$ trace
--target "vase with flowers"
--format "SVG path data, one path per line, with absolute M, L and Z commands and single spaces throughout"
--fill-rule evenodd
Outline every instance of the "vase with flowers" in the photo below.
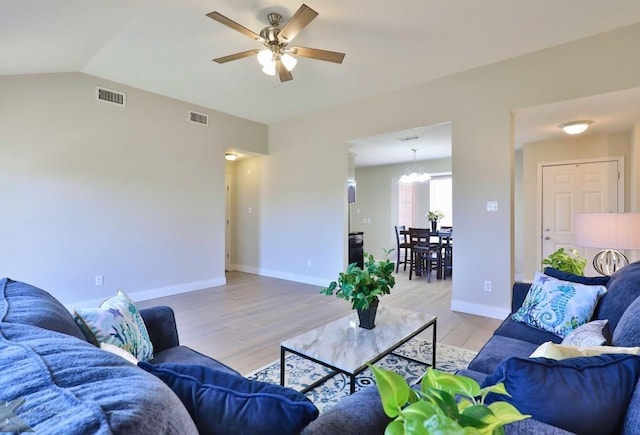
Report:
M 427 213 L 427 217 L 431 224 L 431 229 L 432 233 L 437 231 L 438 222 L 444 218 L 444 213 L 438 210 L 433 210 L 435 211 L 430 211 Z

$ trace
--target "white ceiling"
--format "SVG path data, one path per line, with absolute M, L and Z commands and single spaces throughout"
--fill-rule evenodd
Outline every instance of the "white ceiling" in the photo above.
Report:
M 296 45 L 345 52 L 346 56 L 342 65 L 302 58 L 293 72 L 294 81 L 278 85 L 261 71 L 256 60 L 248 58 L 221 65 L 211 62 L 212 58 L 260 47 L 258 43 L 206 17 L 206 13 L 217 11 L 256 32 L 267 25 L 267 12 L 280 12 L 286 21 L 300 6 L 301 0 L 208 0 L 121 0 L 99 1 L 77 0 L 1 0 L 0 8 L 0 75 L 78 71 L 82 72 L 267 124 L 282 121 L 475 67 L 495 62 L 631 24 L 640 22 L 640 0 L 405 0 L 396 4 L 385 0 L 306 0 L 320 15 L 294 39 Z M 521 114 L 539 122 L 546 119 L 525 109 Z M 536 134 L 532 123 L 527 138 Z M 565 112 L 567 119 L 576 119 L 576 115 Z

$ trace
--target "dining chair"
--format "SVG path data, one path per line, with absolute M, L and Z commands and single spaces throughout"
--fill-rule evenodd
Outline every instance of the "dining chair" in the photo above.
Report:
M 432 245 L 430 241 L 431 234 L 430 229 L 411 228 L 408 230 L 411 247 L 411 258 L 409 279 L 411 280 L 414 272 L 418 276 L 426 275 L 428 283 L 431 278 L 431 272 L 435 270 L 439 274 L 438 270 L 441 266 L 442 258 L 441 247 Z
M 411 245 L 408 239 L 408 235 L 406 231 L 406 227 L 403 225 L 399 226 L 395 226 L 396 244 L 397 259 L 396 264 L 396 273 L 398 273 L 400 264 L 404 264 L 403 270 L 406 271 L 406 267 L 409 262 L 410 250 Z M 403 254 L 402 261 L 401 258 L 402 253 Z

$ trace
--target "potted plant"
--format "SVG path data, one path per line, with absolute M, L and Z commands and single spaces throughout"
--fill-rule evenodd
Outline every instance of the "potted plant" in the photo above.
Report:
M 393 274 L 395 264 L 388 259 L 389 253 L 394 250 L 385 250 L 385 259 L 377 262 L 371 254 L 364 253 L 365 260 L 362 269 L 354 263 L 349 264 L 345 272 L 340 273 L 337 281 L 332 281 L 327 288 L 321 290 L 320 293 L 327 295 L 334 295 L 334 290 L 337 297 L 351 302 L 352 308 L 358 310 L 361 328 L 373 329 L 379 299 L 386 294 L 390 294 L 390 290 L 395 286 L 395 278 Z
M 561 247 L 542 261 L 543 265 L 549 266 L 555 269 L 573 274 L 582 276 L 587 262 L 585 257 L 581 256 L 575 248 L 572 248 L 567 251 Z
M 436 233 L 437 229 L 437 225 L 440 220 L 444 218 L 444 213 L 438 210 L 433 210 L 435 211 L 430 211 L 426 214 L 428 219 L 431 223 L 431 231 Z
M 422 379 L 419 390 L 410 388 L 403 377 L 396 373 L 369 365 L 375 377 L 384 410 L 387 416 L 394 419 L 387 427 L 385 433 L 389 435 L 414 434 L 504 434 L 503 426 L 509 423 L 529 418 L 529 415 L 522 415 L 513 405 L 499 400 L 485 406 L 485 398 L 490 393 L 508 395 L 503 383 L 481 388 L 477 382 L 468 377 L 450 374 L 429 368 Z

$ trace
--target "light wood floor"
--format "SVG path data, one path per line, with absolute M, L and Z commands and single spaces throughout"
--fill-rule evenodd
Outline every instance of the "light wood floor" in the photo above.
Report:
M 350 304 L 344 300 L 319 294 L 320 287 L 239 272 L 228 272 L 226 285 L 157 299 L 137 302 L 138 307 L 143 308 L 159 305 L 168 305 L 174 309 L 181 343 L 218 360 L 245 374 L 262 367 L 279 358 L 280 341 L 351 313 Z M 500 322 L 493 319 L 450 311 L 451 293 L 451 280 L 435 280 L 428 284 L 424 278 L 408 280 L 408 272 L 401 271 L 396 275 L 397 283 L 391 294 L 383 298 L 381 303 L 405 309 L 430 313 L 438 316 L 438 342 L 478 351 L 488 339 Z M 429 339 L 432 333 L 430 329 L 422 333 Z

